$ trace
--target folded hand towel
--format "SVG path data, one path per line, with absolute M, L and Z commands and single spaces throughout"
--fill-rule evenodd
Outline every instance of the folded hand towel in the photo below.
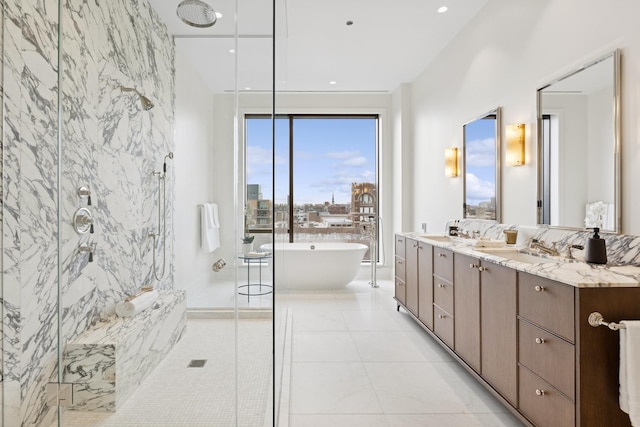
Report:
M 640 321 L 621 321 L 625 328 L 619 330 L 620 336 L 620 362 L 619 371 L 620 393 L 619 398 L 620 408 L 629 415 L 633 427 L 640 427 L 640 364 L 637 362 L 640 357 Z
M 218 205 L 214 203 L 205 203 L 201 209 L 201 247 L 206 252 L 212 252 L 220 246 L 218 210 Z
M 120 302 L 116 304 L 115 311 L 118 316 L 123 317 L 132 317 L 136 315 L 151 306 L 157 299 L 159 295 L 157 290 L 150 290 L 152 291 L 147 291 L 140 294 L 134 298 Z

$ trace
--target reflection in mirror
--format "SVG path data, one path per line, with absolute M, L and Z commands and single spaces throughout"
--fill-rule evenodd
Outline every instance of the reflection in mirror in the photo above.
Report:
M 464 155 L 463 159 L 464 179 L 464 218 L 474 218 L 500 221 L 500 109 L 496 108 L 463 126 L 463 149 Z
M 605 231 L 620 232 L 619 172 L 619 143 L 618 139 L 619 119 L 618 107 L 619 103 L 619 52 L 615 51 L 545 86 L 538 90 L 539 182 L 538 222 L 552 226 L 573 227 L 598 227 Z

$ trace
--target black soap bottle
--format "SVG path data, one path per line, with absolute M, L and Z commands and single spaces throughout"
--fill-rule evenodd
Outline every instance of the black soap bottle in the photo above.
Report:
M 593 237 L 589 238 L 585 247 L 585 260 L 587 263 L 600 264 L 607 264 L 606 244 L 605 240 L 600 238 L 599 233 L 599 228 L 593 228 L 594 232 Z

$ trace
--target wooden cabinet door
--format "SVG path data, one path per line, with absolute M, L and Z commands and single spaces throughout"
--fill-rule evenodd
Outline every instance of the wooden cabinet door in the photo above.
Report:
M 419 243 L 415 240 L 407 238 L 405 248 L 406 271 L 405 292 L 405 306 L 410 312 L 416 316 L 418 316 L 418 249 Z
M 405 290 L 406 272 L 405 247 L 406 239 L 402 236 L 396 235 L 395 240 L 395 299 L 400 303 L 404 305 L 406 302 L 406 294 Z
M 433 246 L 420 242 L 418 246 L 418 317 L 421 322 L 431 330 L 433 330 L 433 257 Z
M 470 366 L 479 374 L 481 365 L 480 354 L 480 273 L 478 269 L 480 261 L 476 258 L 456 253 L 454 257 L 454 297 L 455 313 L 454 322 L 455 352 Z
M 486 262 L 481 262 L 479 267 L 481 284 L 481 374 L 502 396 L 515 406 L 517 402 L 517 325 L 516 321 L 517 287 L 516 271 L 512 269 Z

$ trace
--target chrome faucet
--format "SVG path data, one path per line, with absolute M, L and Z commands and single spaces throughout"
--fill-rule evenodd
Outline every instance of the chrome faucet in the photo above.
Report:
M 556 247 L 556 242 L 553 242 L 551 247 L 546 246 L 544 241 L 540 241 L 536 239 L 532 239 L 531 244 L 530 242 L 529 248 L 534 249 L 540 252 L 543 252 L 549 255 L 554 256 L 560 256 L 559 252 Z

